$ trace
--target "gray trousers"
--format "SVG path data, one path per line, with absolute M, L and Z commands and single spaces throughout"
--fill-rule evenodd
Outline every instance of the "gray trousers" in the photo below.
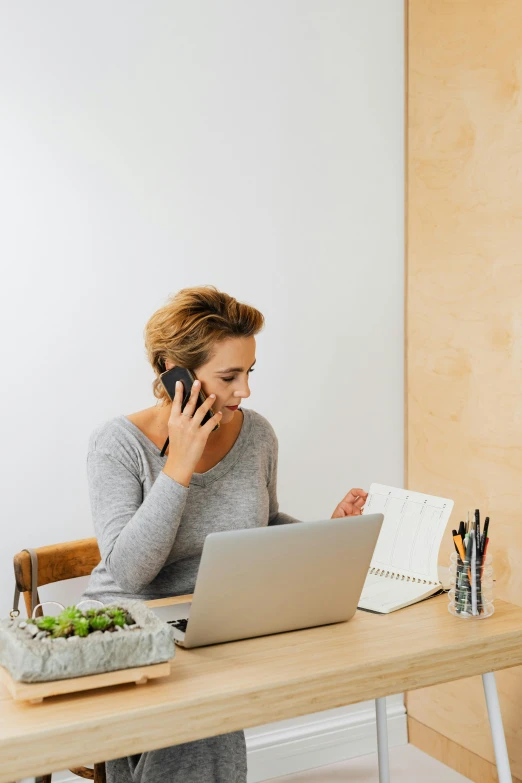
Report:
M 107 783 L 247 783 L 247 766 L 245 737 L 243 732 L 239 731 L 147 752 L 106 762 Z

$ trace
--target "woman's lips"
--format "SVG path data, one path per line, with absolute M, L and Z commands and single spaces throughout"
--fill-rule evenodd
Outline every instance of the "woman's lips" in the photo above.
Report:
M 238 409 L 239 405 L 235 405 L 237 406 L 226 406 L 228 410 L 234 411 Z

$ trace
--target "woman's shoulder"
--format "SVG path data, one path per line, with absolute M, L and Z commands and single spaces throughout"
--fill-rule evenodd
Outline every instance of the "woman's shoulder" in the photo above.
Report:
M 271 449 L 277 446 L 277 437 L 274 429 L 268 420 L 261 414 L 251 409 L 243 409 L 245 414 L 250 418 L 252 428 L 255 432 L 255 439 L 257 446 L 264 443 Z
M 136 453 L 140 447 L 140 443 L 133 431 L 134 425 L 122 414 L 105 421 L 98 425 L 91 433 L 88 446 L 88 453 L 103 453 L 125 463 L 136 463 Z

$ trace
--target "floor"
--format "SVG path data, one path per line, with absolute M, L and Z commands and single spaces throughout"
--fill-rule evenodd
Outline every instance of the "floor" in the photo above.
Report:
M 405 745 L 390 749 L 390 771 L 391 783 L 456 783 L 470 783 L 468 779 L 442 764 L 411 745 Z M 378 783 L 377 755 L 370 755 L 304 772 L 273 779 L 269 783 Z

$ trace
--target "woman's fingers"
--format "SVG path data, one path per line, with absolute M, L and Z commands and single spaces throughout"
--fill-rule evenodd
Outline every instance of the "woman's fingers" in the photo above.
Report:
M 363 498 L 365 501 L 368 495 L 368 494 L 364 489 L 358 488 L 354 488 L 349 491 L 347 498 L 351 495 L 355 501 L 355 498 Z
M 367 500 L 368 494 L 365 490 L 359 488 L 355 488 L 350 490 L 336 508 L 332 517 L 333 518 L 337 518 L 345 516 L 355 516 L 363 514 L 362 510 Z
M 183 413 L 190 415 L 192 417 L 194 414 L 196 407 L 198 395 L 201 389 L 201 382 L 197 380 L 193 384 L 189 398 L 185 407 Z
M 181 381 L 177 381 L 175 385 L 175 392 L 174 397 L 172 403 L 172 407 L 175 412 L 179 415 L 181 412 L 181 407 L 184 394 L 183 385 Z
M 368 493 L 362 489 L 358 488 L 352 488 L 347 494 L 344 499 L 344 501 L 350 502 L 359 508 L 359 509 L 363 507 L 367 499 Z
M 204 402 L 195 412 L 193 417 L 194 421 L 198 426 L 202 423 L 203 419 L 214 403 L 215 401 L 215 395 L 211 394 Z
M 206 434 L 210 434 L 214 429 L 216 425 L 220 423 L 222 416 L 222 412 L 220 411 L 214 414 L 209 420 L 206 424 L 201 427 L 202 432 Z

